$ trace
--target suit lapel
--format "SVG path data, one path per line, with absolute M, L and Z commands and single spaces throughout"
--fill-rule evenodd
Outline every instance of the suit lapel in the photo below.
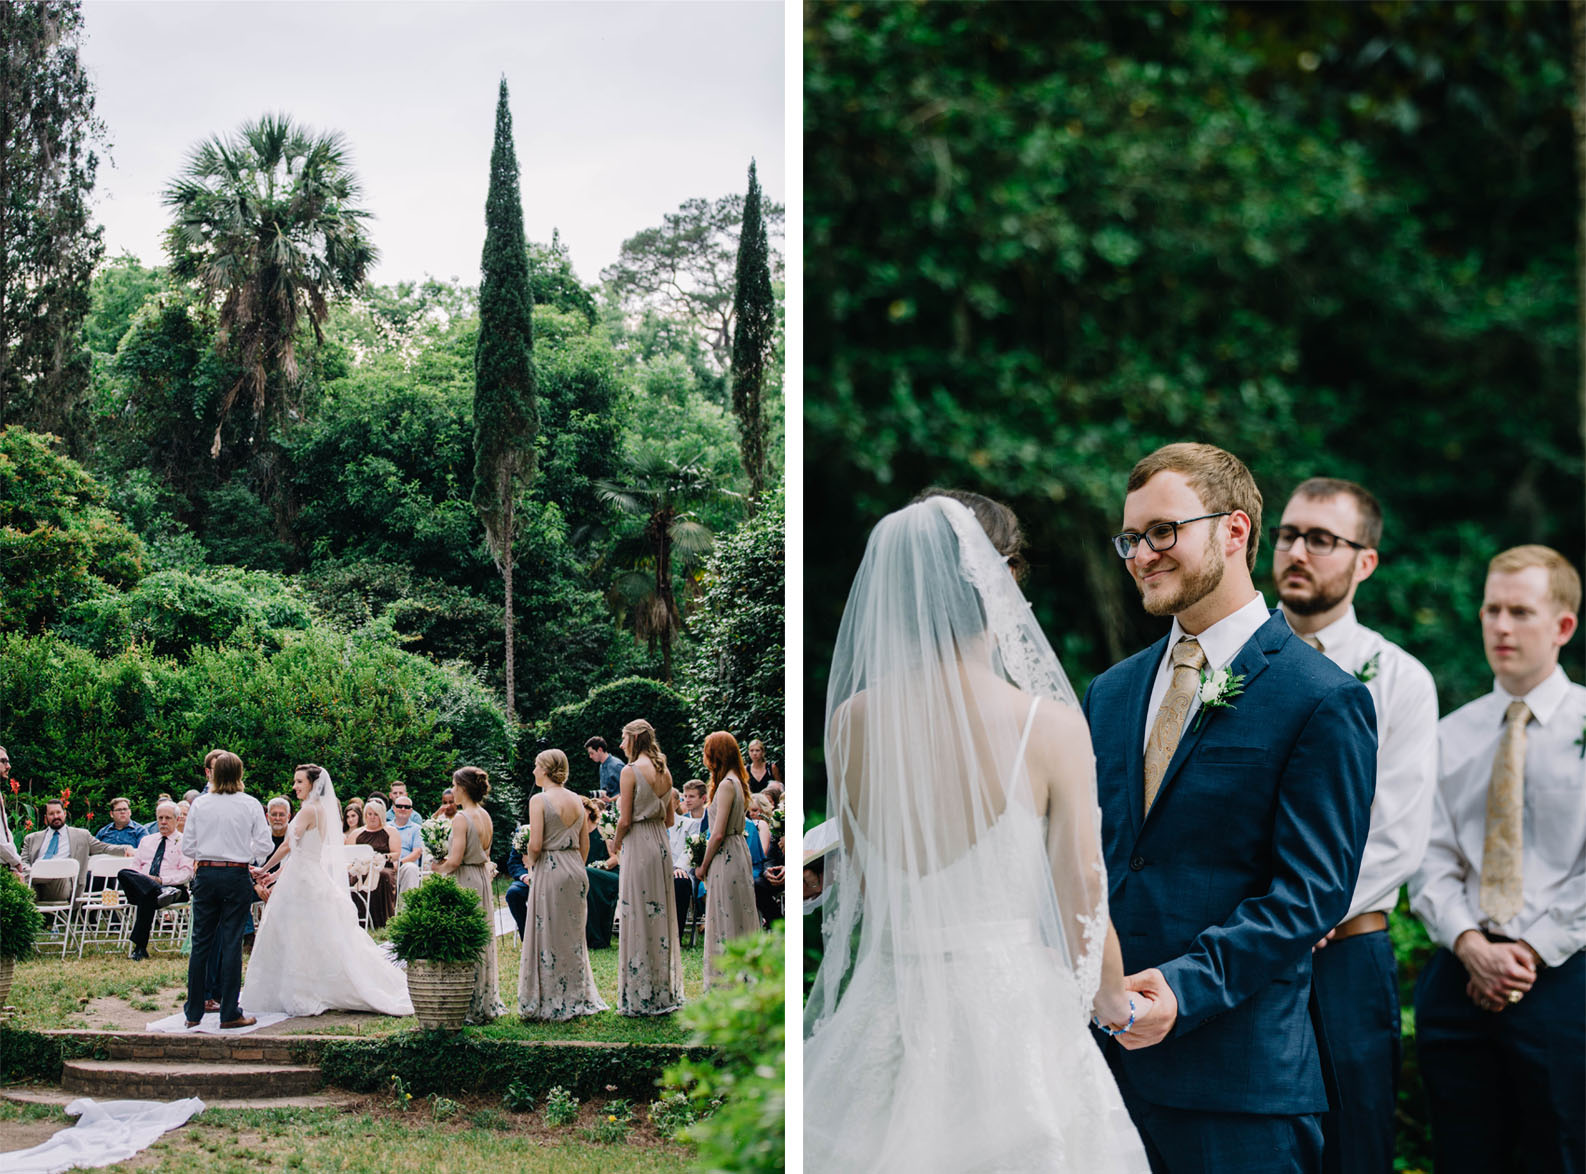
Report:
M 1274 651 L 1291 635 L 1287 623 L 1279 614 L 1275 614 L 1244 644 L 1229 665 L 1233 675 L 1245 677 L 1241 687 L 1243 696 L 1268 664 L 1268 653 Z M 1232 701 L 1233 709 L 1222 713 L 1207 713 L 1204 705 L 1189 722 L 1162 779 L 1152 810 L 1160 809 L 1163 798 L 1180 770 L 1199 742 L 1209 724 L 1216 721 L 1237 720 L 1240 697 Z M 1143 793 L 1136 799 L 1143 806 Z M 1143 764 L 1141 778 L 1143 791 Z
M 1168 637 L 1164 637 L 1151 647 L 1149 655 L 1131 683 L 1128 695 L 1126 712 L 1130 719 L 1126 728 L 1127 793 L 1132 828 L 1135 834 L 1139 834 L 1144 818 L 1143 795 L 1143 748 L 1151 715 L 1147 712 L 1153 683 L 1168 643 Z

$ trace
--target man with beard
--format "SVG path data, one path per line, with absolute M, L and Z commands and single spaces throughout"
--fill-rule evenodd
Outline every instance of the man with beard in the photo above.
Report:
M 1376 710 L 1378 735 L 1377 780 L 1367 841 L 1351 903 L 1344 919 L 1319 944 L 1313 960 L 1313 997 L 1323 1069 L 1334 1108 L 1323 1117 L 1324 1166 L 1328 1174 L 1389 1170 L 1393 1165 L 1396 1090 L 1400 1061 L 1400 1019 L 1396 963 L 1388 932 L 1388 913 L 1422 860 L 1430 831 L 1437 771 L 1437 698 L 1433 677 L 1414 657 L 1357 621 L 1353 604 L 1357 589 L 1377 568 L 1383 524 L 1380 505 L 1366 489 L 1349 481 L 1317 477 L 1296 487 L 1272 536 L 1275 549 L 1273 574 L 1284 615 L 1297 635 L 1368 687 Z
M 1263 501 L 1247 468 L 1235 456 L 1207 444 L 1173 444 L 1140 460 L 1128 479 L 1121 531 L 1112 540 L 1151 615 L 1174 618 L 1168 637 L 1095 678 L 1084 700 L 1096 757 L 1110 905 L 1134 1002 L 1134 1020 L 1110 1039 L 1097 1034 L 1156 1174 L 1321 1171 L 1321 1115 L 1328 1105 L 1309 1004 L 1312 948 L 1347 912 L 1367 835 L 1376 757 L 1375 709 L 1364 685 L 1301 642 L 1280 614 L 1269 612 L 1252 579 Z
M 65 807 L 61 800 L 51 799 L 45 803 L 44 827 L 25 837 L 21 853 L 23 864 L 28 869 L 41 860 L 70 857 L 78 864 L 80 886 L 86 874 L 89 855 L 102 854 L 132 856 L 135 849 L 122 845 L 104 844 L 86 829 L 67 826 Z M 35 885 L 39 900 L 49 902 L 65 901 L 74 888 L 69 881 L 45 881 Z

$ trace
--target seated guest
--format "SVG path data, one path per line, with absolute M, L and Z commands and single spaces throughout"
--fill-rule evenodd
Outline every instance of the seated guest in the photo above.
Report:
M 445 819 L 449 821 L 456 815 L 457 807 L 453 788 L 449 787 L 442 792 L 441 804 L 432 817 Z
M 156 909 L 189 899 L 188 887 L 193 877 L 194 865 L 181 853 L 181 836 L 176 829 L 177 804 L 164 802 L 157 809 L 157 831 L 144 837 L 135 853 L 133 866 L 120 871 L 118 878 L 120 888 L 137 912 L 131 934 L 131 960 L 147 959 L 147 947 Z
M 344 818 L 344 843 L 350 845 L 356 842 L 358 835 L 364 830 L 363 801 L 355 797 L 349 801 L 345 809 Z
M 38 861 L 69 857 L 78 864 L 78 885 L 83 884 L 89 855 L 105 854 L 131 856 L 134 848 L 123 845 L 106 844 L 96 838 L 87 829 L 67 827 L 65 807 L 59 799 L 50 799 L 45 804 L 44 827 L 25 837 L 20 855 L 24 870 L 29 871 Z M 65 902 L 71 895 L 73 887 L 69 880 L 38 882 L 34 887 L 40 902 Z
M 401 854 L 401 836 L 385 824 L 385 804 L 375 797 L 367 803 L 363 810 L 364 827 L 354 836 L 353 844 L 369 844 L 375 851 L 375 865 L 380 867 L 381 874 L 378 884 L 368 895 L 369 922 L 372 928 L 381 929 L 395 910 L 396 890 L 396 863 Z
M 195 789 L 189 789 L 184 793 L 182 802 L 189 805 L 199 796 L 200 792 Z M 206 773 L 212 769 L 212 759 L 211 762 L 206 764 Z M 218 756 L 215 752 L 211 752 L 211 756 Z
M 527 881 L 528 874 L 519 849 L 512 847 L 507 858 L 507 869 L 513 881 L 505 891 L 504 900 L 515 922 L 520 940 L 523 938 L 529 887 Z
M 762 793 L 752 794 L 746 817 L 758 827 L 763 853 L 769 853 L 771 846 L 770 817 L 775 805 Z
M 767 829 L 763 834 L 765 856 L 763 869 L 757 874 L 754 881 L 756 902 L 763 924 L 767 927 L 774 921 L 783 919 L 785 876 L 784 838 L 772 837 L 769 832 L 769 816 L 773 806 L 764 791 L 751 797 L 750 810 L 762 827 Z
M 117 797 L 111 801 L 110 812 L 113 819 L 96 833 L 96 838 L 104 843 L 137 848 L 143 839 L 152 829 L 132 821 L 130 800 L 125 797 Z
M 607 861 L 608 851 L 604 838 L 595 830 L 599 815 L 605 804 L 593 798 L 585 798 L 583 802 L 587 827 L 589 831 L 589 848 L 586 860 L 586 875 L 589 882 L 589 891 L 587 899 L 586 944 L 591 948 L 601 949 L 610 947 L 618 897 L 619 879 L 616 867 L 604 867 Z
M 407 794 L 405 784 L 393 783 L 392 816 L 391 828 L 398 834 L 401 852 L 397 866 L 396 892 L 398 896 L 421 883 L 421 870 L 423 847 L 420 821 L 413 809 L 413 801 Z
M 389 813 L 390 807 L 390 802 L 389 798 L 386 794 L 376 791 L 366 797 L 366 806 L 369 801 L 378 799 Z
M 177 820 L 177 829 L 179 833 L 184 832 L 186 819 L 191 803 L 189 799 L 184 799 L 177 804 L 178 809 Z
M 762 793 L 766 795 L 772 802 L 773 806 L 782 805 L 785 795 L 784 785 L 780 782 L 774 782 L 767 784 Z
M 693 866 L 687 851 L 687 840 L 690 835 L 701 832 L 706 812 L 707 786 L 701 779 L 690 779 L 681 790 L 681 810 L 667 832 L 674 865 L 674 883 L 680 935 L 685 929 L 691 898 L 697 892 L 702 893 L 692 875 Z

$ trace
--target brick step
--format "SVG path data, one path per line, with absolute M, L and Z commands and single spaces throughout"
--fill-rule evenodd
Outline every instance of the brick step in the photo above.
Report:
M 67 1091 L 101 1098 L 166 1100 L 190 1096 L 259 1099 L 298 1097 L 318 1091 L 323 1083 L 319 1068 L 307 1065 L 143 1059 L 133 1060 L 67 1059 L 62 1066 L 61 1087 Z
M 286 1064 L 311 1064 L 317 1062 L 330 1037 L 251 1033 L 240 1036 L 222 1036 L 203 1034 L 74 1031 L 53 1033 L 93 1047 L 96 1054 L 115 1060 L 166 1060 L 217 1063 L 228 1061 Z

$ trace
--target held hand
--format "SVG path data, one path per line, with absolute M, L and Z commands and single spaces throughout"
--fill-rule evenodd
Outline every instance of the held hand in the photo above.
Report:
M 1494 1010 L 1493 1003 L 1507 1004 L 1516 992 L 1522 996 L 1529 991 L 1536 978 L 1535 956 L 1528 945 L 1516 942 L 1489 942 L 1477 931 L 1467 931 L 1455 942 L 1455 953 L 1468 972 L 1473 1001 L 1487 1009 Z
M 781 866 L 768 866 L 764 872 L 765 878 L 773 884 L 779 884 L 783 882 L 785 877 L 785 867 Z
M 1136 996 L 1136 1022 L 1129 1031 L 1116 1038 L 1125 1049 L 1136 1050 L 1160 1043 L 1171 1031 L 1177 1019 L 1178 1009 L 1176 997 L 1159 969 L 1150 968 L 1124 979 L 1125 989 Z

